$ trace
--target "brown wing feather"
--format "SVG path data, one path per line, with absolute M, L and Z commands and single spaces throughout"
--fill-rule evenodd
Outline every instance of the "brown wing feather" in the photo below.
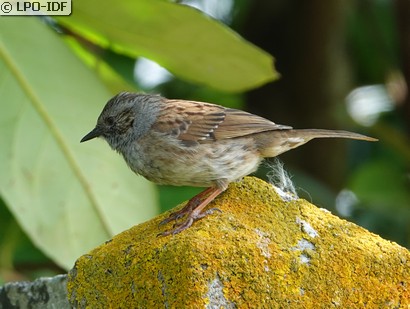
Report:
M 239 110 L 233 109 L 225 109 L 225 114 L 226 116 L 223 123 L 220 124 L 217 130 L 215 130 L 215 139 L 222 139 L 233 138 L 266 131 L 274 130 L 293 129 L 289 126 L 279 125 L 273 122 L 262 117 Z
M 272 130 L 291 129 L 291 127 L 278 125 L 266 119 L 249 113 L 234 109 L 229 109 L 213 104 L 193 101 L 177 100 L 164 100 L 164 106 L 153 127 L 156 131 L 167 133 L 174 135 L 187 145 L 191 145 L 202 142 L 239 137 L 255 133 Z

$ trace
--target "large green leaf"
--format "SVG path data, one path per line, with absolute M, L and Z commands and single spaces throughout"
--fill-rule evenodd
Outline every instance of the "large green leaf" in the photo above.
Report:
M 70 51 L 61 39 L 37 19 L 28 17 L 10 17 L 0 19 L 0 159 L 0 193 L 21 225 L 37 246 L 63 267 L 69 268 L 77 257 L 120 231 L 149 218 L 157 213 L 156 192 L 154 187 L 143 179 L 132 174 L 120 157 L 116 154 L 101 140 L 79 145 L 79 140 L 92 128 L 103 105 L 110 95 L 91 71 L 84 66 Z
M 68 17 L 58 17 L 59 22 L 72 30 L 105 47 L 109 47 L 134 57 L 143 56 L 152 59 L 180 77 L 225 91 L 236 92 L 242 91 L 257 87 L 278 77 L 273 66 L 273 57 L 245 40 L 227 27 L 190 7 L 160 0 L 130 0 L 116 1 L 82 0 L 75 3 L 72 15 Z

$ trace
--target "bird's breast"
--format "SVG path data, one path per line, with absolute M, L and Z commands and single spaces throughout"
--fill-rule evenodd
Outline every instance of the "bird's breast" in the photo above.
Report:
M 122 153 L 127 163 L 133 171 L 158 184 L 174 185 L 179 186 L 191 186 L 206 187 L 214 185 L 217 180 L 226 179 L 228 183 L 241 178 L 255 171 L 259 165 L 262 159 L 257 151 L 251 138 L 242 138 L 221 140 L 203 144 L 199 144 L 192 146 L 186 146 L 175 138 L 162 134 L 151 134 L 134 142 L 132 149 Z

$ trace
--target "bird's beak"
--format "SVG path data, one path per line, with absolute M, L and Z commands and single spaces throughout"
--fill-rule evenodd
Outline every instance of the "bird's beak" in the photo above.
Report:
M 101 136 L 102 133 L 101 130 L 97 127 L 95 128 L 82 138 L 80 142 L 81 142 L 81 143 L 92 139 L 97 137 Z

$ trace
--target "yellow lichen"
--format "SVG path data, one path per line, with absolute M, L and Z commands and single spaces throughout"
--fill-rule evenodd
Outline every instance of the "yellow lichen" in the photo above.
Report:
M 234 305 L 239 308 L 249 307 L 310 308 L 337 306 L 344 308 L 366 307 L 371 308 L 410 308 L 410 252 L 401 247 L 318 208 L 303 200 L 283 201 L 272 186 L 256 178 L 246 177 L 244 181 L 229 185 L 229 189 L 208 207 L 218 207 L 222 212 L 216 212 L 197 222 L 190 228 L 175 236 L 157 237 L 158 233 L 171 227 L 158 225 L 169 213 L 164 214 L 124 232 L 79 259 L 70 275 L 68 286 L 71 302 L 82 308 L 162 308 L 202 308 L 214 301 L 211 290 L 220 293 L 226 308 Z

